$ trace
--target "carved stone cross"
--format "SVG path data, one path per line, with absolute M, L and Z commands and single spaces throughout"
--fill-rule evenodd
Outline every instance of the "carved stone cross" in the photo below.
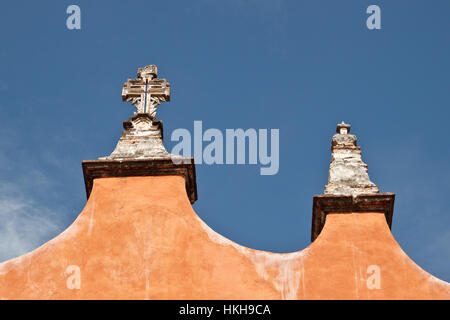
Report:
M 164 79 L 157 79 L 157 68 L 154 64 L 138 69 L 137 79 L 128 79 L 124 85 L 122 91 L 122 101 L 131 102 L 137 109 L 137 113 L 146 113 L 153 117 L 156 115 L 156 107 L 162 102 L 170 101 L 170 84 Z

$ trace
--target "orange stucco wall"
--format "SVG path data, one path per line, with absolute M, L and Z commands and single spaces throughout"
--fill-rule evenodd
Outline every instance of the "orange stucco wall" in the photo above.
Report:
M 304 250 L 286 254 L 279 254 L 254 250 L 239 245 L 217 234 L 198 218 L 192 208 L 186 195 L 184 178 L 179 176 L 104 178 L 95 180 L 92 193 L 83 211 L 69 228 L 52 240 L 32 252 L 0 264 L 0 299 L 450 299 L 450 285 L 430 275 L 414 263 L 402 250 L 391 235 L 383 214 L 377 213 L 329 214 L 324 228 L 317 240 Z M 66 273 L 68 266 L 79 266 L 80 288 L 70 289 L 66 282 L 74 274 Z M 367 272 L 370 265 L 379 266 L 379 288 L 369 289 L 367 283 L 372 274 Z

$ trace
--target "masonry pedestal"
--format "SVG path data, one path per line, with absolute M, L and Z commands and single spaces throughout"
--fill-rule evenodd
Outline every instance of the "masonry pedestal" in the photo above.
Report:
M 196 181 L 194 158 L 188 158 L 191 163 L 181 163 L 177 164 L 169 159 L 130 160 L 86 160 L 82 162 L 83 173 L 84 177 L 87 198 L 89 198 L 93 185 L 94 179 L 98 178 L 121 177 L 150 176 L 178 175 L 184 177 L 187 196 L 192 204 L 198 199 Z

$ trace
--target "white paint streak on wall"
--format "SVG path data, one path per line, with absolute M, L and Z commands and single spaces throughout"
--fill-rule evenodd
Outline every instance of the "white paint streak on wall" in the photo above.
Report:
M 149 272 L 150 272 L 149 270 L 145 270 L 145 274 L 146 284 L 145 286 L 146 290 L 146 295 L 145 300 L 150 300 L 150 287 Z
M 355 248 L 353 244 L 351 243 L 346 242 L 346 246 L 350 246 L 351 247 L 352 255 L 352 268 L 354 271 L 354 284 L 355 292 L 354 290 L 355 295 L 355 299 L 358 299 L 359 297 L 359 285 L 358 274 L 356 268 L 357 265 L 355 261 Z
M 302 270 L 301 273 L 302 282 L 301 280 L 302 286 L 302 295 L 301 299 L 307 299 L 306 294 L 305 277 L 305 270 L 303 261 L 302 260 L 301 267 Z
M 308 248 L 298 252 L 284 254 L 253 250 L 237 244 L 217 233 L 199 218 L 197 216 L 201 226 L 211 240 L 218 244 L 226 246 L 233 246 L 239 252 L 248 258 L 254 264 L 257 274 L 265 280 L 269 280 L 270 273 L 276 273 L 276 277 L 271 280 L 274 286 L 281 294 L 282 299 L 297 299 L 298 291 L 301 279 L 304 279 L 303 275 L 304 271 L 303 264 L 303 258 L 308 254 Z M 303 297 L 305 291 L 303 280 L 302 285 Z
M 95 198 L 93 199 L 93 203 L 92 205 L 90 214 L 89 223 L 88 236 L 90 236 L 92 232 L 92 230 L 95 220 L 94 221 L 95 205 Z
M 150 274 L 151 270 L 148 268 L 151 264 L 151 259 L 153 251 L 152 240 L 152 233 L 147 231 L 151 229 L 150 226 L 146 227 L 140 224 L 133 223 L 134 233 L 137 240 L 135 243 L 138 244 L 137 248 L 138 254 L 141 258 L 141 264 L 144 271 L 145 283 L 145 300 L 150 300 Z

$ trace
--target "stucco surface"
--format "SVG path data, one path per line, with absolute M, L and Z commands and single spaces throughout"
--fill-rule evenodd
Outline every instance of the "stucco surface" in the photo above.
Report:
M 239 245 L 214 232 L 195 214 L 187 197 L 184 178 L 180 176 L 157 176 L 95 179 L 93 189 L 85 208 L 69 228 L 55 238 L 30 253 L 0 264 L 0 299 L 450 299 L 450 285 L 425 272 L 404 253 L 392 236 L 382 213 L 350 213 L 328 214 L 324 228 L 319 236 L 309 247 L 297 252 L 282 254 L 253 250 Z M 372 264 L 380 267 L 380 289 L 369 289 L 367 285 L 368 269 Z M 66 272 L 68 266 L 78 266 L 80 271 L 80 289 L 70 289 L 66 283 L 69 276 Z M 300 232 L 309 230 L 309 226 L 299 226 Z

